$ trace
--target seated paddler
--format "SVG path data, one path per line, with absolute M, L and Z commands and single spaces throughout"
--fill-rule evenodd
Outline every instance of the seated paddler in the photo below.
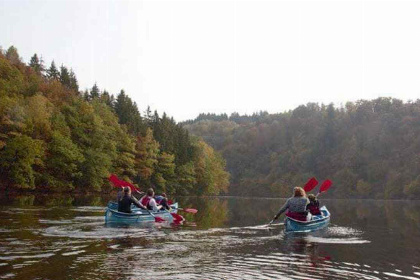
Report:
M 319 207 L 319 202 L 317 198 L 314 194 L 308 194 L 308 198 L 310 203 L 307 206 L 307 210 L 313 215 L 322 215 L 322 214 Z
M 309 203 L 309 201 L 304 190 L 300 187 L 295 187 L 294 189 L 294 193 L 293 197 L 289 198 L 286 202 L 280 209 L 276 215 L 274 216 L 274 220 L 278 219 L 278 218 L 281 214 L 287 210 L 286 215 L 287 216 L 293 219 L 301 221 L 305 221 L 310 220 L 310 215 L 308 215 L 307 206 Z
M 131 205 L 133 204 L 142 209 L 146 209 L 146 207 L 139 202 L 131 193 L 131 189 L 128 187 L 124 187 L 123 190 L 122 196 L 119 198 L 118 203 L 118 211 L 120 212 L 129 213 L 133 212 L 131 210 Z
M 171 208 L 168 201 L 166 193 L 162 193 L 161 195 L 157 195 L 154 197 L 157 204 L 162 206 L 162 208 L 167 210 L 171 210 Z
M 158 205 L 154 197 L 155 194 L 153 188 L 149 188 L 146 193 L 146 195 L 141 198 L 140 201 L 147 209 L 155 212 L 159 211 L 162 207 L 161 205 Z

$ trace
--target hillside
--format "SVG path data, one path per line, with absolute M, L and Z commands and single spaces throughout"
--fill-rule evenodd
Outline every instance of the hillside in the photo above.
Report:
M 184 127 L 193 134 L 201 137 L 224 156 L 227 162 L 227 168 L 232 177 L 229 193 L 236 195 L 269 196 L 290 196 L 292 186 L 301 185 L 312 175 L 320 180 L 330 178 L 335 184 L 323 197 L 352 198 L 420 199 L 420 100 L 405 103 L 400 100 L 389 98 L 379 98 L 374 100 L 361 100 L 354 103 L 349 101 L 344 107 L 337 108 L 332 105 L 306 104 L 286 113 L 274 114 L 263 112 L 250 116 L 202 114 L 196 119 L 184 123 Z
M 112 173 L 137 184 L 144 190 L 152 185 L 159 192 L 167 192 L 173 194 L 216 194 L 227 191 L 230 175 L 224 171 L 225 163 L 221 156 L 203 141 L 195 137 L 191 137 L 187 131 L 164 113 L 161 117 L 156 111 L 152 113 L 149 108 L 142 116 L 135 102 L 122 90 L 115 97 L 95 84 L 90 90 L 80 91 L 75 73 L 62 64 L 58 69 L 54 62 L 47 68 L 35 53 L 28 65 L 22 61 L 16 48 L 12 46 L 5 51 L 0 50 L 0 188 L 8 190 L 36 190 L 48 192 L 89 192 L 110 191 L 112 188 L 106 178 Z

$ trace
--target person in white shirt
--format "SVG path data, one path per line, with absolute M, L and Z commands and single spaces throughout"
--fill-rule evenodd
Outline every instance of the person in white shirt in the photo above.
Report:
M 144 196 L 140 199 L 140 203 L 147 207 L 147 209 L 152 211 L 155 212 L 159 211 L 162 207 L 161 205 L 157 205 L 156 201 L 154 198 L 154 192 L 153 188 L 149 188 L 147 191 L 145 196 Z

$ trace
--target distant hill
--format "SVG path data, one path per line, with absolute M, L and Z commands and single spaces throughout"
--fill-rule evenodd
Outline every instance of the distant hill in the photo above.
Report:
M 315 176 L 320 180 L 330 178 L 334 184 L 323 197 L 355 198 L 420 199 L 420 100 L 405 103 L 400 100 L 391 98 L 379 98 L 374 100 L 362 100 L 355 102 L 349 102 L 343 107 L 337 108 L 332 105 L 306 104 L 286 113 L 272 114 L 262 112 L 249 116 L 242 116 L 236 113 L 231 115 L 200 114 L 195 120 L 184 122 L 183 126 L 193 134 L 201 137 L 224 156 L 227 162 L 227 168 L 231 175 L 231 186 L 228 193 L 235 195 L 264 196 L 290 196 L 292 186 L 301 185 L 310 177 Z

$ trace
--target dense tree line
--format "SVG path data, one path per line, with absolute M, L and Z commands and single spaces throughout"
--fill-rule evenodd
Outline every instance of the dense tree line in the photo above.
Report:
M 339 108 L 333 106 L 310 103 L 287 112 L 278 114 L 270 114 L 262 112 L 249 116 L 241 116 L 235 113 L 228 117 L 225 115 L 203 114 L 197 119 L 183 123 L 192 134 L 200 136 L 214 148 L 222 153 L 227 162 L 227 169 L 232 175 L 230 193 L 244 195 L 289 196 L 293 185 L 302 185 L 311 175 L 321 179 L 330 178 L 335 184 L 325 195 L 334 197 L 381 198 L 389 199 L 412 198 L 420 199 L 420 100 L 407 102 L 391 98 L 380 98 L 373 100 L 363 100 L 348 103 L 344 106 Z
M 105 90 L 101 91 L 96 83 L 90 90 L 80 91 L 75 73 L 70 69 L 63 65 L 58 69 L 53 60 L 49 68 L 44 66 L 44 61 L 35 53 L 27 66 L 19 56 L 16 48 L 12 46 L 5 51 L 0 49 L 0 187 L 8 189 L 31 189 L 62 192 L 76 190 L 86 192 L 108 190 L 112 188 L 106 178 L 112 173 L 138 184 L 143 190 L 152 185 L 160 192 L 183 194 L 216 194 L 227 191 L 230 176 L 225 170 L 225 160 L 200 138 L 190 136 L 187 130 L 165 114 L 160 116 L 156 111 L 152 113 L 149 107 L 142 117 L 136 103 L 122 90 L 116 97 Z

